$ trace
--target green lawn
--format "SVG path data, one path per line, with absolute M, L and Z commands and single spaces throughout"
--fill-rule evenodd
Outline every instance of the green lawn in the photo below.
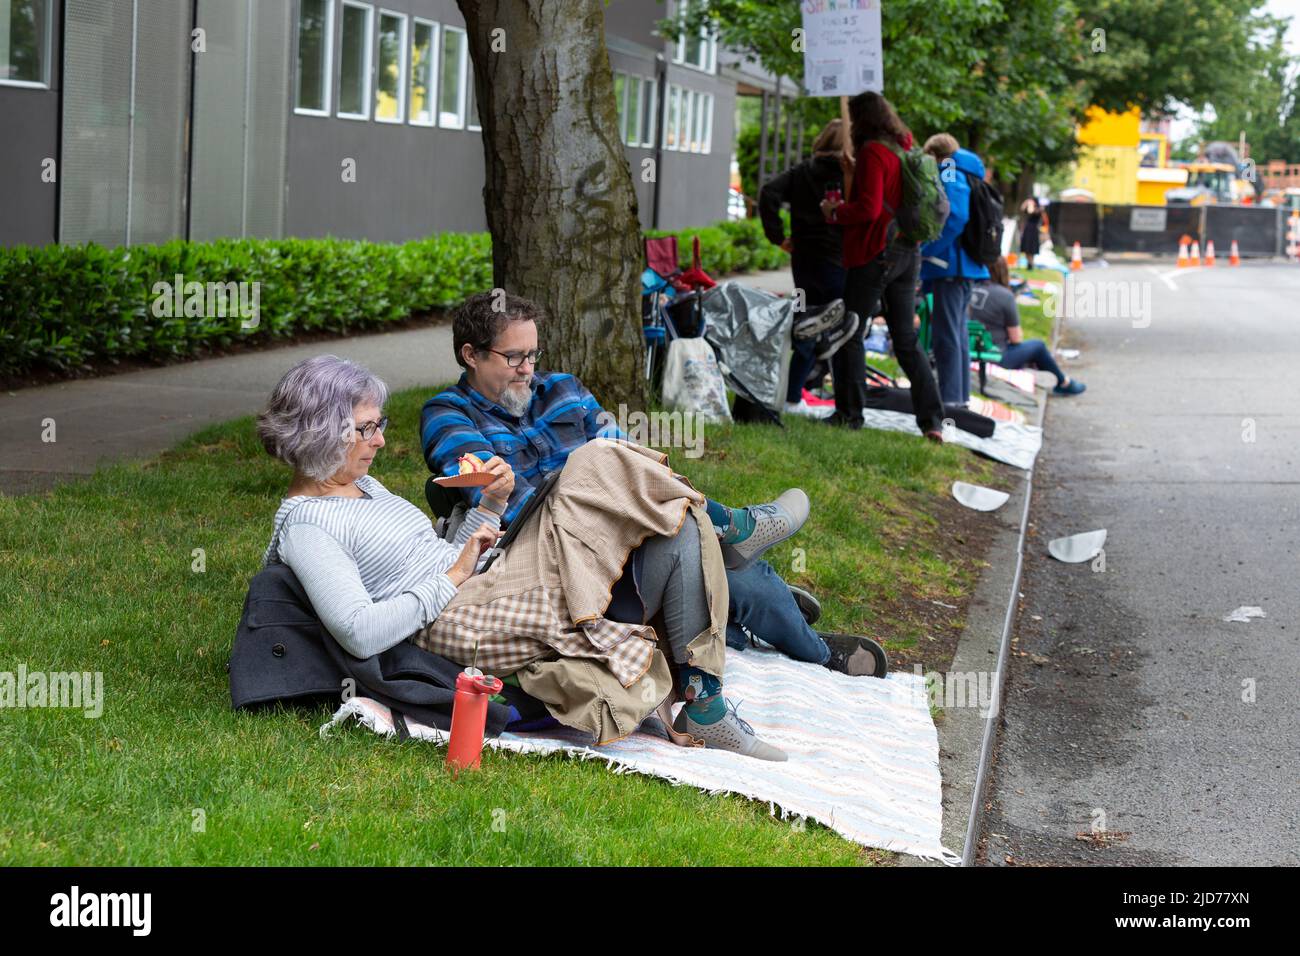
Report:
M 1042 339 L 1051 347 L 1054 318 L 1044 315 L 1043 305 L 1030 305 L 1020 304 L 1019 309 L 1025 340 L 1034 339 Z M 1031 270 L 1016 268 L 1013 272 L 1026 278 L 1051 282 L 1062 283 L 1062 274 L 1054 270 L 1037 269 Z M 1036 294 L 1042 299 L 1042 293 L 1040 289 Z
M 442 752 L 424 744 L 385 742 L 355 727 L 328 741 L 316 735 L 331 708 L 234 714 L 230 709 L 225 664 L 249 578 L 258 568 L 287 475 L 257 444 L 248 418 L 211 428 L 152 462 L 115 466 L 44 495 L 0 499 L 0 583 L 5 593 L 2 671 L 102 671 L 105 699 L 101 718 L 53 708 L 0 711 L 0 742 L 4 811 L 0 821 L 0 864 L 668 864 L 872 864 L 891 860 L 891 854 L 863 850 L 816 825 L 800 828 L 770 817 L 767 806 L 732 797 L 717 798 L 636 775 L 614 775 L 597 763 L 486 753 L 482 772 L 454 780 L 444 771 Z M 915 437 L 866 431 L 849 434 L 797 419 L 783 432 L 761 425 L 711 429 L 699 461 L 673 453 L 674 465 L 710 494 L 732 505 L 769 500 L 790 484 L 809 490 L 814 514 L 801 534 L 769 554 L 777 569 L 823 596 L 825 629 L 857 629 L 878 635 L 899 651 L 923 636 L 909 607 L 969 591 L 978 561 L 942 558 L 940 529 L 929 512 L 952 478 L 988 479 L 993 467 L 959 448 L 932 446 Z M 419 405 L 431 391 L 419 388 L 393 397 L 388 444 L 373 472 L 392 489 L 421 504 L 425 471 L 415 439 Z M 195 549 L 204 549 L 205 571 L 192 570 Z

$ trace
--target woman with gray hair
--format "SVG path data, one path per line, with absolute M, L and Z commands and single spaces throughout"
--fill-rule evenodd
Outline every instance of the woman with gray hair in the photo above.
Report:
M 719 626 L 702 561 L 712 561 L 726 601 L 720 550 L 713 535 L 702 546 L 696 522 L 706 519 L 702 495 L 680 482 L 651 451 L 635 452 L 601 441 L 573 471 L 642 479 L 642 491 L 659 489 L 658 499 L 603 511 L 582 498 L 593 483 L 580 474 L 569 491 L 562 478 L 548 502 L 556 507 L 590 510 L 590 527 L 573 528 L 574 534 L 593 533 L 593 568 L 555 566 L 559 546 L 525 551 L 524 533 L 473 589 L 462 589 L 479 568 L 482 550 L 495 542 L 515 478 L 509 465 L 496 455 L 481 464 L 494 478 L 450 542 L 439 538 L 426 514 L 367 474 L 384 443 L 386 385 L 361 366 L 329 354 L 299 362 L 281 379 L 256 424 L 266 451 L 293 467 L 293 478 L 277 512 L 263 564 L 284 563 L 295 573 L 326 629 L 350 655 L 364 659 L 407 640 L 463 664 L 476 657 L 484 671 L 503 677 L 539 662 L 570 656 L 582 662 L 573 672 L 539 667 L 536 685 L 560 688 L 558 699 L 545 701 L 555 718 L 586 730 L 591 707 L 575 696 L 574 685 L 594 661 L 603 662 L 620 682 L 599 688 L 605 700 L 622 688 L 649 704 L 638 679 L 652 670 L 652 630 L 642 623 L 622 624 L 575 612 L 582 597 L 564 578 L 611 586 L 593 573 L 610 553 L 621 557 L 606 569 L 618 570 L 633 547 L 642 551 L 635 580 L 646 617 L 662 611 L 666 633 L 687 702 L 675 726 L 706 744 L 765 759 L 785 759 L 785 754 L 762 741 L 722 698 L 720 675 L 726 617 Z M 625 702 L 614 718 L 647 716 Z M 504 593 L 488 592 L 504 579 Z M 698 506 L 697 521 L 684 520 Z

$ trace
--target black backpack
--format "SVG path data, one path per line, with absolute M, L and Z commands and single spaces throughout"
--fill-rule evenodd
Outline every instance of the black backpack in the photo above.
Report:
M 1003 231 L 1003 198 L 996 188 L 984 180 L 964 171 L 971 188 L 969 207 L 969 217 L 963 229 L 960 239 L 962 248 L 976 261 L 987 266 L 996 261 L 1001 255 Z

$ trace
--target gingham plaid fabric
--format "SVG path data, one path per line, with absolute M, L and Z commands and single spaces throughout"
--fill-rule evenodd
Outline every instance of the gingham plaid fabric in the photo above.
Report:
M 673 534 L 688 517 L 689 505 L 702 503 L 703 495 L 678 479 L 665 465 L 666 456 L 631 444 L 598 439 L 575 450 L 551 495 L 492 568 L 466 582 L 436 620 L 411 638 L 415 644 L 458 663 L 474 662 L 486 673 L 505 676 L 534 661 L 553 657 L 594 659 L 605 664 L 625 688 L 650 669 L 657 643 L 653 627 L 612 621 L 601 615 L 631 550 L 652 534 Z M 723 633 L 727 600 L 724 576 L 719 569 L 720 594 L 710 594 L 714 630 Z
M 605 663 L 624 687 L 633 683 L 649 668 L 656 643 L 654 629 L 646 625 L 630 625 L 599 618 L 576 625 L 563 626 L 556 608 L 564 606 L 562 593 L 540 586 L 521 593 L 508 595 L 482 605 L 448 606 L 440 616 L 412 639 L 418 646 L 458 663 L 475 663 L 483 672 L 500 676 L 510 674 L 533 661 L 557 654 L 562 657 L 596 659 Z

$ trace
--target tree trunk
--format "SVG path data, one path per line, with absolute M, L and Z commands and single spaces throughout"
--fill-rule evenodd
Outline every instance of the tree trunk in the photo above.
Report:
M 640 316 L 640 282 L 643 254 L 635 193 L 618 129 L 612 74 L 605 45 L 602 5 L 598 0 L 482 0 L 457 0 L 467 26 L 485 157 L 484 203 L 493 245 L 494 285 L 543 304 L 549 316 L 539 331 L 545 369 L 574 373 L 607 409 L 644 407 L 644 352 Z

